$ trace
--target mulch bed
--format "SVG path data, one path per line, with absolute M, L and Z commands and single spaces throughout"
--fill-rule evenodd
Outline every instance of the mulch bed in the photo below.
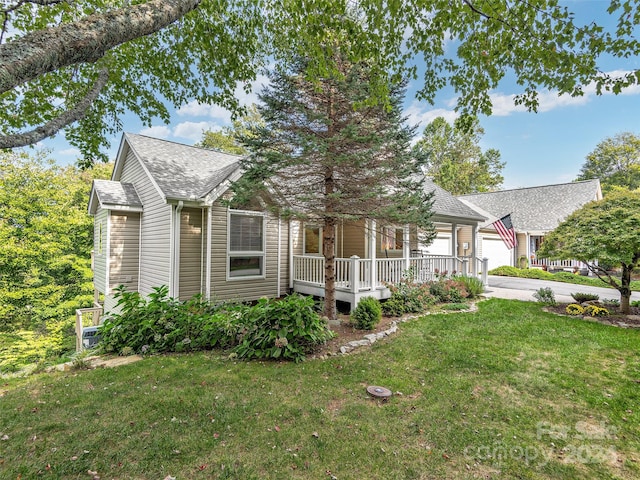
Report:
M 615 326 L 623 328 L 640 328 L 640 307 L 631 307 L 631 313 L 628 315 L 621 314 L 615 307 L 605 307 L 610 313 L 610 315 L 605 317 L 577 316 L 570 316 L 570 317 L 591 321 L 595 321 L 603 324 Z M 547 311 L 561 315 L 569 316 L 566 311 L 567 303 L 559 304 L 553 307 L 550 306 L 545 308 Z

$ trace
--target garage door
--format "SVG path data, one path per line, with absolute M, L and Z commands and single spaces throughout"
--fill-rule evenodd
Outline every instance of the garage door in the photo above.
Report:
M 489 259 L 488 265 L 489 271 L 497 267 L 506 265 L 509 266 L 513 266 L 512 255 L 513 257 L 513 250 L 507 249 L 503 241 L 499 237 L 483 236 L 481 242 L 482 253 L 481 257 Z
M 432 243 L 426 247 L 422 247 L 423 251 L 429 254 L 436 255 L 451 255 L 451 236 L 439 233 Z

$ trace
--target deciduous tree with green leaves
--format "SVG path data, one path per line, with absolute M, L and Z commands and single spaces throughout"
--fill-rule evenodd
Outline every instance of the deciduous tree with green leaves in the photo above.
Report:
M 106 157 L 109 136 L 119 133 L 124 116 L 132 111 L 147 126 L 157 119 L 170 122 L 170 107 L 178 108 L 192 101 L 237 108 L 236 86 L 248 86 L 265 64 L 303 55 L 313 59 L 307 77 L 318 78 L 340 71 L 333 53 L 327 48 L 335 31 L 350 31 L 351 47 L 345 54 L 351 63 L 374 59 L 369 79 L 371 85 L 369 102 L 386 104 L 390 79 L 417 79 L 420 66 L 424 73 L 417 97 L 432 102 L 440 89 L 448 85 L 456 91 L 461 113 L 491 112 L 490 91 L 510 72 L 522 89 L 515 101 L 536 110 L 538 91 L 544 88 L 579 96 L 586 85 L 595 82 L 598 93 L 608 89 L 616 93 L 640 80 L 639 69 L 616 75 L 604 73 L 598 59 L 624 59 L 640 54 L 640 44 L 634 35 L 640 20 L 637 4 L 634 0 L 610 0 L 607 11 L 616 27 L 608 31 L 596 23 L 579 24 L 570 10 L 555 0 L 529 2 L 460 0 L 407 1 L 349 0 L 282 1 L 242 0 L 73 0 L 7 0 L 0 8 L 3 17 L 0 39 L 0 149 L 32 144 L 63 129 L 68 140 L 83 152 L 85 165 Z
M 233 120 L 231 126 L 225 126 L 218 130 L 208 130 L 203 133 L 203 138 L 196 146 L 213 149 L 231 154 L 239 155 L 243 155 L 247 153 L 246 148 L 239 142 L 239 138 L 251 135 L 251 131 L 255 131 L 260 127 L 264 126 L 264 122 L 261 117 L 256 105 L 252 103 L 240 117 Z
M 496 190 L 501 186 L 504 179 L 501 172 L 506 163 L 500 161 L 500 152 L 495 149 L 489 149 L 483 153 L 478 143 L 484 132 L 477 119 L 468 120 L 467 125 L 463 126 L 457 120 L 452 126 L 442 117 L 438 117 L 425 127 L 422 137 L 415 146 L 415 150 L 424 163 L 426 174 L 433 178 L 434 182 L 454 195 L 483 192 Z
M 90 261 L 90 253 L 93 246 L 92 222 L 86 211 L 86 203 L 94 171 L 81 172 L 73 166 L 63 167 L 57 166 L 42 153 L 31 156 L 22 152 L 0 154 L 0 329 L 4 330 L 16 328 L 33 329 L 46 332 L 49 325 L 69 318 L 77 307 L 92 305 L 92 275 Z M 100 166 L 99 176 L 107 177 L 106 166 Z
M 591 272 L 620 292 L 621 298 L 621 311 L 629 314 L 631 290 L 630 285 L 632 272 L 640 265 L 640 190 L 613 192 L 600 201 L 590 202 L 572 214 L 552 232 L 546 236 L 542 245 L 538 252 L 540 256 L 555 259 L 576 259 L 585 263 Z M 598 263 L 607 266 L 619 267 L 621 270 L 619 279 Z
M 599 179 L 603 190 L 605 194 L 615 188 L 634 190 L 640 188 L 640 137 L 629 132 L 618 133 L 613 137 L 609 137 L 600 142 L 592 152 L 587 155 L 585 163 L 582 167 L 577 180 Z
M 241 163 L 244 170 L 243 177 L 234 184 L 235 203 L 242 205 L 252 201 L 259 192 L 281 212 L 322 226 L 322 250 L 325 260 L 325 294 L 324 315 L 336 319 L 335 278 L 335 255 L 336 227 L 341 220 L 375 219 L 398 225 L 412 224 L 420 228 L 426 241 L 434 236 L 431 220 L 431 194 L 423 191 L 418 163 L 412 155 L 410 146 L 413 130 L 405 125 L 401 114 L 402 88 L 390 88 L 390 102 L 388 108 L 380 104 L 366 105 L 371 94 L 368 79 L 370 71 L 367 63 L 352 64 L 345 58 L 335 63 L 341 65 L 339 74 L 309 80 L 306 76 L 308 59 L 302 57 L 292 62 L 289 69 L 277 69 L 271 75 L 271 85 L 263 90 L 259 97 L 264 104 L 258 107 L 265 124 L 241 139 L 251 154 Z

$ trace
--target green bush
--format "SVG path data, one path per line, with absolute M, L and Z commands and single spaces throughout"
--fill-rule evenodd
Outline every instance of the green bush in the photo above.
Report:
M 508 276 L 519 277 L 522 269 L 519 269 L 515 267 L 507 266 L 501 266 L 487 272 L 489 275 L 504 276 Z
M 538 289 L 533 295 L 535 299 L 536 298 L 538 302 L 543 303 L 550 306 L 558 305 L 557 304 L 554 293 L 551 288 L 547 287 Z
M 382 309 L 379 301 L 372 297 L 366 297 L 360 300 L 351 317 L 356 329 L 363 330 L 373 330 L 381 319 L 382 313 Z
M 484 285 L 480 279 L 476 277 L 470 276 L 457 276 L 453 278 L 459 282 L 463 285 L 468 294 L 468 298 L 476 298 L 484 292 Z
M 235 353 L 242 358 L 280 358 L 300 361 L 307 353 L 333 336 L 326 323 L 318 316 L 313 298 L 293 295 L 281 300 L 260 299 L 254 306 L 234 303 L 224 304 L 212 304 L 197 296 L 184 303 L 168 297 L 168 287 L 158 287 L 146 300 L 137 293 L 127 292 L 121 287 L 116 294 L 121 312 L 107 319 L 100 329 L 101 337 L 100 347 L 105 351 L 117 353 L 128 352 L 146 354 L 160 352 L 178 352 L 233 347 Z
M 430 292 L 436 299 L 437 303 L 459 303 L 469 296 L 465 287 L 465 285 L 456 278 L 452 278 L 444 279 L 442 278 L 430 284 Z
M 239 344 L 234 348 L 234 352 L 241 358 L 268 358 L 293 360 L 297 362 L 303 360 L 306 354 L 311 352 L 334 336 L 326 321 L 318 315 L 313 298 L 294 294 L 279 300 L 260 299 L 257 304 L 248 308 L 244 311 L 241 321 L 242 327 L 239 333 Z
M 599 300 L 599 295 L 595 294 L 587 293 L 582 293 L 576 292 L 578 293 L 572 293 L 571 295 L 574 300 L 579 303 L 583 303 L 589 301 L 595 301 Z
M 430 293 L 430 285 L 427 283 L 417 283 L 411 280 L 408 276 L 398 284 L 389 286 L 391 293 L 391 297 L 382 304 L 383 313 L 387 316 L 400 316 L 406 313 L 422 313 L 426 311 L 428 307 L 436 303 L 437 299 Z

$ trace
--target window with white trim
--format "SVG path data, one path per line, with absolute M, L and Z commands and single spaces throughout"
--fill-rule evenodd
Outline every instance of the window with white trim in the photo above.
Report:
M 265 214 L 258 212 L 229 210 L 228 217 L 228 264 L 227 275 L 229 279 L 264 278 L 265 274 Z
M 381 243 L 381 250 L 402 250 L 403 248 L 404 232 L 402 228 L 390 227 L 387 226 L 382 228 Z
M 322 252 L 322 228 L 317 225 L 305 225 L 304 230 L 304 255 L 320 255 Z

